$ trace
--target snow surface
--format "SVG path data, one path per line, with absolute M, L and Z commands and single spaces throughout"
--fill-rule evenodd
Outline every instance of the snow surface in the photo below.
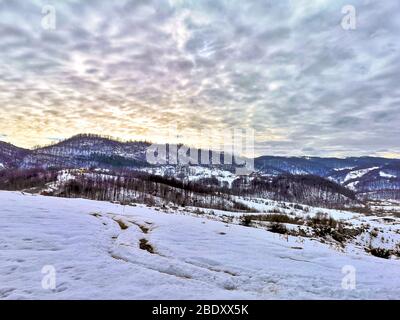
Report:
M 382 171 L 379 172 L 380 177 L 389 178 L 396 178 L 396 176 L 391 174 L 386 173 Z
M 154 175 L 165 176 L 173 176 L 175 177 L 181 175 L 183 176 L 185 180 L 193 182 L 194 181 L 198 181 L 201 179 L 211 178 L 215 178 L 221 183 L 231 187 L 233 182 L 239 177 L 237 175 L 229 171 L 223 170 L 216 168 L 211 168 L 199 166 L 192 166 L 177 168 L 173 166 L 166 166 L 147 168 L 142 168 L 141 170 Z
M 320 212 L 322 211 L 326 213 L 331 217 L 336 220 L 343 220 L 352 219 L 361 215 L 352 212 L 330 209 L 309 206 L 307 205 L 300 205 L 303 210 L 294 208 L 293 203 L 281 201 L 277 201 L 268 199 L 248 197 L 235 197 L 235 200 L 246 205 L 247 206 L 260 212 L 273 214 L 277 214 L 276 209 L 277 209 L 282 213 L 289 215 L 295 214 L 296 216 L 303 217 L 305 216 L 314 217 Z
M 169 214 L 142 206 L 123 206 L 106 202 L 99 202 L 80 199 L 67 199 L 28 195 L 17 192 L 0 192 L 0 299 L 316 299 L 400 299 L 400 264 L 398 260 L 385 260 L 362 253 L 342 253 L 311 239 L 287 238 L 259 229 L 224 223 L 175 213 Z M 48 265 L 55 266 L 57 283 L 56 290 L 42 289 L 42 268 Z M 355 266 L 356 272 L 356 290 L 346 290 L 342 288 L 342 268 L 347 265 Z M 145 238 L 154 249 L 154 255 L 139 248 L 139 242 Z
M 347 174 L 344 180 L 344 182 L 358 178 L 360 178 L 369 172 L 380 168 L 378 167 L 372 167 L 370 168 L 369 168 L 357 170 L 352 171 Z
M 339 167 L 337 168 L 333 168 L 334 172 L 335 171 L 350 170 L 356 167 Z
M 357 186 L 359 183 L 359 181 L 354 181 L 346 185 L 347 188 L 354 191 L 357 191 Z

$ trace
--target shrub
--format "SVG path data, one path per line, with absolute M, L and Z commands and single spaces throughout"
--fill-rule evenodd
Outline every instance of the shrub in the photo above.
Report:
M 392 251 L 387 249 L 381 248 L 371 248 L 369 252 L 373 255 L 377 257 L 383 258 L 385 259 L 389 259 L 392 253 Z
M 152 207 L 156 205 L 156 201 L 155 200 L 152 196 L 147 196 L 149 197 L 145 197 L 143 201 L 143 203 L 147 205 L 148 206 Z
M 275 233 L 282 234 L 287 234 L 288 232 L 288 231 L 285 225 L 277 222 L 274 222 L 273 224 L 272 222 L 268 229 L 268 231 Z
M 265 216 L 264 220 L 276 223 L 292 223 L 296 221 L 297 219 L 289 217 L 288 215 L 282 214 L 271 214 L 273 215 L 269 215 Z
M 293 207 L 295 209 L 304 211 L 304 207 L 303 206 L 298 204 L 294 204 Z
M 262 221 L 270 222 L 275 223 L 280 223 L 299 224 L 303 224 L 303 222 L 300 218 L 296 217 L 292 217 L 285 214 L 276 214 L 258 215 L 254 215 L 250 216 L 251 220 Z
M 376 238 L 379 234 L 379 230 L 375 228 L 375 229 L 370 232 L 371 237 L 372 237 Z
M 282 211 L 277 208 L 272 208 L 274 209 L 271 209 L 267 212 L 271 213 L 282 214 Z
M 252 209 L 246 205 L 242 203 L 234 201 L 233 202 L 232 209 L 235 211 L 250 212 L 254 210 Z
M 246 216 L 242 216 L 241 219 L 241 225 L 244 226 L 249 227 L 251 225 L 252 221 L 252 217 L 248 215 L 244 215 Z
M 314 216 L 316 217 L 311 218 L 308 224 L 310 225 L 308 226 L 325 226 L 333 228 L 335 228 L 338 226 L 338 222 L 327 214 L 322 212 L 316 212 L 318 213 Z

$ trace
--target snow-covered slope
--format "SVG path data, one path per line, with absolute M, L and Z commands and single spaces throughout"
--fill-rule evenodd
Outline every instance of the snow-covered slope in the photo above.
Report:
M 114 170 L 141 170 L 162 175 L 166 174 L 182 180 L 195 182 L 204 181 L 211 185 L 216 182 L 227 187 L 231 187 L 238 176 L 233 175 L 235 167 L 231 165 L 202 166 L 196 165 L 186 166 L 169 166 L 162 165 L 150 166 L 146 159 L 146 152 L 151 143 L 143 142 L 125 142 L 106 137 L 90 134 L 81 134 L 51 145 L 31 150 L 25 150 L 4 142 L 0 142 L 0 163 L 7 169 L 57 168 L 62 169 L 98 168 Z M 258 175 L 268 178 L 280 175 L 315 175 L 336 182 L 357 193 L 359 198 L 388 199 L 400 199 L 400 159 L 391 159 L 372 157 L 335 158 L 262 156 L 254 160 L 255 170 Z
M 263 230 L 173 213 L 169 214 L 141 206 L 133 207 L 79 199 L 65 199 L 28 195 L 12 192 L 0 192 L 0 299 L 118 299 L 302 299 L 311 298 L 336 299 L 363 298 L 396 299 L 400 297 L 400 266 L 398 260 L 384 260 L 362 253 L 342 253 L 311 239 L 300 239 L 296 237 L 283 237 Z M 345 275 L 342 270 L 352 270 L 356 271 L 356 289 L 350 290 L 341 287 Z M 42 288 L 42 280 L 48 275 L 40 272 L 56 270 L 56 286 L 54 290 Z
M 208 179 L 215 179 L 221 185 L 231 187 L 233 182 L 239 177 L 235 173 L 215 167 L 209 167 L 196 165 L 188 166 L 175 166 L 170 165 L 166 166 L 162 166 L 147 168 L 142 168 L 141 170 L 150 174 L 161 176 L 165 176 L 174 177 L 186 181 L 196 182 L 201 180 Z
M 25 156 L 21 164 L 21 168 L 44 167 L 75 168 L 96 166 L 109 167 L 135 167 L 139 164 L 145 162 L 145 154 L 149 144 L 142 142 L 122 142 L 107 138 L 102 137 L 95 135 L 78 135 L 71 138 L 53 145 L 33 150 Z
M 11 144 L 0 141 L 0 169 L 18 167 L 23 158 L 27 155 L 29 151 L 25 149 L 19 148 Z
M 355 180 L 353 179 L 359 178 L 363 176 L 369 172 L 373 170 L 380 168 L 378 167 L 374 167 L 370 168 L 364 169 L 350 171 L 345 177 L 344 180 L 344 182 L 346 182 L 350 180 Z

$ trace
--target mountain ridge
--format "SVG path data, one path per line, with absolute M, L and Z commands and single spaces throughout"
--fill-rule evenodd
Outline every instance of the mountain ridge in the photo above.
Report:
M 152 145 L 152 142 L 145 141 L 141 140 L 124 140 L 113 137 L 94 134 L 82 133 L 84 134 L 78 134 L 51 144 L 29 148 L 23 148 L 11 143 L 0 140 L 0 145 L 8 145 L 14 148 L 25 151 L 30 152 L 40 151 L 63 145 L 75 140 L 80 139 L 91 139 L 101 141 L 106 141 L 113 144 L 120 144 L 124 145 L 137 144 L 143 144 L 148 146 Z M 371 156 L 364 156 L 356 157 L 352 156 L 346 157 L 325 157 L 304 155 L 302 156 L 290 156 L 268 155 L 263 155 L 255 157 L 254 156 L 254 160 L 261 160 L 264 158 L 289 159 L 306 160 L 322 160 L 338 161 L 361 160 L 366 159 L 380 161 L 398 161 L 400 164 L 400 158 L 394 158 Z
M 161 168 L 159 175 L 165 175 L 167 171 L 170 176 L 185 176 L 185 172 L 178 168 L 173 168 L 168 171 L 163 169 L 164 165 L 150 165 L 146 160 L 146 151 L 151 144 L 143 141 L 124 141 L 93 134 L 80 134 L 59 142 L 46 146 L 33 149 L 24 149 L 5 142 L 0 142 L 0 170 L 8 169 L 55 168 L 63 169 L 92 168 L 140 170 L 144 168 Z M 254 158 L 255 170 L 256 174 L 267 178 L 282 175 L 314 175 L 335 182 L 353 191 L 367 195 L 372 194 L 377 198 L 381 194 L 396 194 L 396 198 L 400 198 L 400 159 L 367 156 L 342 158 L 328 157 L 312 157 L 306 156 L 298 157 L 272 156 L 266 155 Z M 189 167 L 216 168 L 216 175 L 222 175 L 218 172 L 234 172 L 232 165 L 193 165 Z M 204 170 L 196 173 L 201 179 Z M 209 175 L 210 179 L 214 173 Z

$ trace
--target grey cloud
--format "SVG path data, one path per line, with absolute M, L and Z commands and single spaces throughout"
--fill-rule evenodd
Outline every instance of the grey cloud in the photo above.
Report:
M 400 4 L 394 0 L 379 3 L 361 0 L 353 1 L 359 20 L 357 31 L 345 31 L 340 27 L 341 9 L 348 1 L 323 2 L 295 1 L 150 1 L 72 1 L 54 2 L 57 12 L 57 29 L 51 32 L 41 29 L 41 7 L 47 1 L 0 1 L 0 102 L 2 113 L 2 131 L 16 141 L 25 134 L 33 137 L 25 144 L 33 144 L 50 136 L 65 136 L 82 131 L 128 136 L 142 130 L 141 125 L 164 128 L 178 123 L 185 128 L 208 128 L 251 127 L 257 130 L 258 151 L 279 154 L 357 155 L 399 151 L 400 97 L 399 20 Z M 46 123 L 48 134 L 39 126 Z

